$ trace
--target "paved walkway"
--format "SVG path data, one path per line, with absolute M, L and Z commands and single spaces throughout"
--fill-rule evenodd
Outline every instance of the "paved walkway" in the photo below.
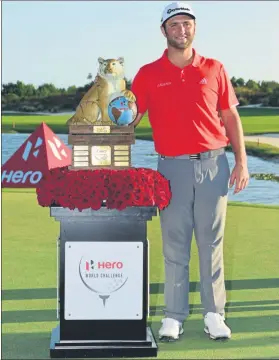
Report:
M 268 137 L 260 135 L 254 135 L 252 136 L 246 136 L 244 137 L 245 141 L 259 142 L 260 143 L 269 144 L 271 145 L 279 148 L 279 138 L 277 137 Z

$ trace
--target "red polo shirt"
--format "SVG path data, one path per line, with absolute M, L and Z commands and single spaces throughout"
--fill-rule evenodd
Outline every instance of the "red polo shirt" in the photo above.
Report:
M 218 148 L 225 147 L 229 142 L 225 134 L 225 129 L 222 121 L 217 112 L 239 104 L 230 80 L 222 64 L 216 60 L 200 56 L 194 50 L 194 58 L 192 64 L 181 69 L 170 62 L 167 56 L 167 49 L 161 58 L 140 68 L 133 81 L 131 90 L 135 94 L 139 114 L 147 111 L 152 129 L 155 149 L 159 154 L 169 156 L 176 156 L 184 154 L 192 154 Z

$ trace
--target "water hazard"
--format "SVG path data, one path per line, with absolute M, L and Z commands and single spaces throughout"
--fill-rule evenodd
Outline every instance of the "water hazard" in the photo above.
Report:
M 279 205 L 279 183 L 277 182 L 262 180 L 256 180 L 251 178 L 248 187 L 243 191 L 237 195 L 233 195 L 233 190 L 229 189 L 229 201 L 236 201 L 261 204 Z M 136 143 L 132 147 L 132 166 L 156 169 L 157 165 L 157 155 L 154 149 L 154 145 L 152 141 L 136 140 Z M 8 160 L 17 149 L 21 146 L 24 141 L 28 138 L 29 134 L 2 134 L 2 164 Z M 279 167 L 278 163 L 263 160 L 252 156 L 248 156 L 249 173 L 271 173 L 279 175 Z M 234 165 L 234 157 L 232 153 L 227 153 L 228 158 L 231 170 Z M 63 142 L 68 145 L 68 135 L 64 134 L 65 135 L 58 135 Z

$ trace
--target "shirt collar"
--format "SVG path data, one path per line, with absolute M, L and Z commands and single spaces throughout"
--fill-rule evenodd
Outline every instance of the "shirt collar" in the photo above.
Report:
M 197 53 L 195 49 L 193 49 L 193 55 L 194 55 L 192 63 L 189 65 L 188 66 L 198 67 L 200 64 L 201 58 L 199 54 Z M 170 65 L 175 68 L 179 68 L 178 67 L 171 63 L 171 62 L 168 58 L 168 49 L 165 49 L 164 54 L 163 52 L 162 60 L 166 65 L 170 66 Z

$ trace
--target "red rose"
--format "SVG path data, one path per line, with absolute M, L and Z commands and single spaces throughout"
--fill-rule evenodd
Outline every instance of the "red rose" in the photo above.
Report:
M 54 204 L 73 209 L 77 208 L 80 211 L 89 208 L 96 210 L 105 204 L 107 208 L 122 210 L 129 206 L 158 206 L 160 210 L 168 205 L 171 197 L 169 181 L 163 177 L 160 173 L 151 169 L 141 168 L 132 168 L 121 170 L 107 169 L 85 170 L 71 171 L 66 167 L 61 168 L 52 169 L 42 180 L 37 190 L 37 197 L 38 203 L 42 206 L 50 206 Z

